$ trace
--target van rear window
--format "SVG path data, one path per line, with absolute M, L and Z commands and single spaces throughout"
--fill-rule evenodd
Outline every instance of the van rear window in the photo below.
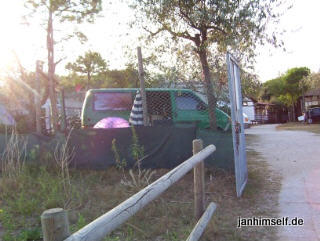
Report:
M 94 110 L 100 111 L 107 110 L 131 110 L 133 103 L 132 94 L 130 93 L 123 93 L 110 92 L 106 93 L 94 93 Z

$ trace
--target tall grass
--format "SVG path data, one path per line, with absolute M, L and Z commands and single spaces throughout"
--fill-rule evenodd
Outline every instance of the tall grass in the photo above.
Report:
M 5 178 L 16 179 L 21 173 L 23 169 L 26 156 L 26 151 L 27 139 L 18 135 L 16 129 L 12 129 L 11 134 L 6 133 L 6 145 L 4 151 L 1 156 L 1 169 L 3 178 Z
M 70 134 L 66 137 L 65 141 L 57 143 L 54 153 L 50 161 L 52 165 L 46 165 L 49 163 L 42 163 L 41 161 L 25 163 L 25 158 L 27 154 L 26 148 L 27 140 L 22 136 L 14 132 L 8 138 L 4 152 L 1 158 L 2 175 L 0 177 L 0 221 L 5 231 L 4 235 L 0 239 L 6 241 L 21 240 L 36 240 L 40 239 L 41 231 L 39 217 L 44 210 L 51 208 L 62 207 L 66 209 L 72 209 L 77 208 L 82 205 L 83 198 L 76 186 L 72 184 L 72 179 L 69 168 L 69 164 L 73 157 L 73 149 L 70 149 L 68 145 Z M 38 239 L 34 238 L 37 234 Z
M 144 156 L 144 146 L 140 145 L 138 136 L 133 125 L 131 128 L 132 134 L 132 142 L 130 146 L 131 155 L 135 162 L 133 168 L 129 170 L 130 179 L 126 177 L 124 170 L 127 166 L 127 163 L 125 159 L 121 159 L 120 154 L 118 151 L 117 144 L 115 139 L 113 139 L 112 144 L 112 151 L 115 157 L 116 165 L 118 169 L 122 170 L 123 176 L 121 183 L 126 186 L 137 188 L 141 188 L 149 184 L 156 172 L 155 170 L 147 169 L 143 169 L 141 165 L 142 165 L 142 160 Z
M 58 175 L 60 176 L 63 189 L 66 200 L 64 206 L 64 208 L 68 208 L 69 203 L 70 205 L 72 194 L 72 189 L 71 180 L 70 176 L 69 165 L 72 160 L 74 156 L 74 148 L 70 149 L 68 144 L 70 139 L 70 137 L 72 130 L 68 133 L 66 140 L 65 141 L 61 143 L 57 143 L 54 153 L 54 158 L 58 167 Z

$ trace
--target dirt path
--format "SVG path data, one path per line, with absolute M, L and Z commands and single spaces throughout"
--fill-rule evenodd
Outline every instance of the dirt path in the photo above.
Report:
M 278 236 L 280 241 L 320 240 L 320 136 L 309 132 L 299 131 L 289 131 L 277 130 L 275 125 L 264 125 L 253 127 L 246 130 L 246 134 L 258 136 L 256 143 L 252 143 L 249 147 L 259 152 L 270 165 L 273 171 L 277 172 L 282 176 L 281 187 L 279 197 L 279 216 L 289 217 L 289 219 L 296 217 L 304 219 L 304 226 L 289 226 L 279 227 Z

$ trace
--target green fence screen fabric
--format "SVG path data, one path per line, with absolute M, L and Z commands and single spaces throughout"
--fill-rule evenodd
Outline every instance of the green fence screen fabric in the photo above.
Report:
M 199 130 L 197 132 L 197 138 L 202 139 L 203 141 L 203 146 L 206 146 L 210 144 L 214 144 L 216 146 L 216 150 L 211 156 L 206 159 L 206 165 L 221 168 L 228 170 L 233 170 L 234 168 L 234 155 L 232 137 L 232 132 L 230 131 L 227 132 L 221 131 Z
M 70 147 L 74 147 L 75 156 L 71 165 L 80 168 L 86 168 L 103 169 L 115 164 L 114 154 L 112 151 L 112 140 L 115 139 L 117 148 L 121 159 L 125 159 L 128 167 L 132 167 L 136 162 L 132 156 L 132 132 L 131 128 L 122 128 L 118 129 L 101 129 L 77 130 L 72 133 L 70 140 Z M 176 166 L 188 158 L 192 155 L 192 141 L 196 135 L 196 130 L 195 126 L 177 127 L 173 126 L 143 127 L 134 127 L 139 140 L 139 145 L 144 147 L 144 156 L 141 160 L 142 167 L 147 168 L 171 168 Z
M 141 161 L 142 167 L 147 168 L 172 168 L 189 158 L 192 154 L 192 141 L 197 138 L 201 138 L 204 143 L 204 147 L 210 144 L 214 144 L 218 149 L 206 160 L 206 165 L 229 169 L 233 169 L 234 165 L 233 160 L 233 155 L 232 136 L 231 132 L 201 130 L 197 130 L 195 125 L 185 124 L 171 125 L 148 127 L 134 127 L 139 140 L 140 146 L 144 147 L 144 156 Z M 70 136 L 68 148 L 74 151 L 74 156 L 71 163 L 71 167 L 93 169 L 105 169 L 110 166 L 115 164 L 114 154 L 111 149 L 112 147 L 112 140 L 115 139 L 117 147 L 121 160 L 125 159 L 129 168 L 136 164 L 131 154 L 132 150 L 132 132 L 131 128 L 120 128 L 118 129 L 93 129 L 73 130 Z M 27 141 L 26 152 L 26 161 L 45 162 L 50 161 L 54 161 L 54 152 L 58 143 L 64 143 L 66 138 L 64 134 L 58 134 L 53 137 L 49 137 L 35 134 L 25 134 L 19 136 L 21 148 L 23 140 Z M 0 154 L 4 152 L 9 136 L 0 135 Z

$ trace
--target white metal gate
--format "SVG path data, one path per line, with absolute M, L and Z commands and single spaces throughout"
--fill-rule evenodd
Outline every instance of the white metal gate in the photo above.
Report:
M 237 196 L 240 197 L 246 185 L 248 176 L 246 156 L 246 149 L 244 128 L 242 106 L 241 82 L 240 79 L 240 69 L 238 64 L 234 57 L 229 53 L 227 53 L 227 61 L 228 75 L 229 91 L 231 107 L 232 128 L 233 140 L 235 169 L 236 183 L 236 188 Z

